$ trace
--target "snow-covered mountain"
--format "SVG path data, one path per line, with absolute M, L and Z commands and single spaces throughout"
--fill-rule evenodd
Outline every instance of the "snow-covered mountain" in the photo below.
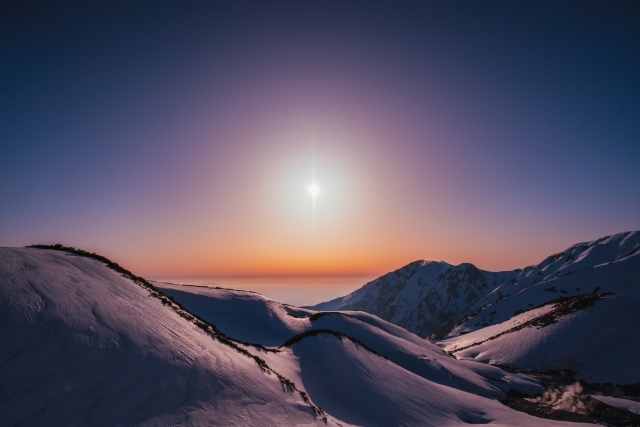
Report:
M 325 313 L 282 305 L 254 293 L 216 289 L 162 285 L 155 286 L 103 258 L 77 251 L 24 248 L 0 250 L 0 417 L 3 425 L 328 425 L 459 425 L 473 423 L 490 423 L 498 425 L 566 425 L 560 422 L 536 418 L 511 409 L 498 401 L 510 390 L 528 394 L 543 391 L 537 380 L 474 361 L 455 360 L 437 346 L 368 313 Z
M 640 232 L 619 234 L 584 244 L 575 245 L 563 252 L 548 258 L 539 265 L 525 271 L 529 283 L 501 286 L 481 301 L 483 305 L 451 332 L 440 344 L 456 357 L 473 359 L 530 370 L 568 369 L 576 373 L 577 378 L 597 383 L 631 384 L 640 382 L 640 366 L 637 361 L 640 348 Z
M 422 337 L 442 336 L 451 330 L 465 316 L 470 313 L 476 303 L 492 290 L 487 280 L 488 274 L 478 269 L 473 264 L 464 264 L 453 266 L 445 262 L 431 261 L 415 261 L 393 272 L 386 274 L 348 295 L 310 307 L 316 310 L 363 310 L 402 327 Z
M 26 248 L 22 249 L 0 249 L 0 403 L 2 425 L 215 425 L 281 425 L 284 419 L 290 424 L 324 425 L 323 421 L 299 393 L 291 390 L 269 369 L 189 319 L 189 314 L 179 310 L 165 297 L 107 267 L 100 261 L 66 252 Z
M 640 322 L 640 232 L 626 232 L 575 245 L 560 253 L 550 256 L 539 264 L 520 270 L 494 273 L 480 270 L 469 264 L 454 266 L 445 263 L 420 261 L 408 265 L 371 282 L 349 295 L 312 307 L 325 310 L 363 310 L 401 326 L 423 337 L 445 337 L 439 344 L 456 357 L 481 361 L 530 370 L 570 369 L 580 378 L 592 382 L 626 384 L 640 382 L 640 367 L 635 361 L 640 350 L 640 333 L 636 327 Z

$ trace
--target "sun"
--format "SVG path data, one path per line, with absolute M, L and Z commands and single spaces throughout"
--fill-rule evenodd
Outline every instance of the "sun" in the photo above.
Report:
M 309 193 L 314 197 L 317 196 L 320 190 L 317 184 L 314 183 L 310 185 L 308 189 Z

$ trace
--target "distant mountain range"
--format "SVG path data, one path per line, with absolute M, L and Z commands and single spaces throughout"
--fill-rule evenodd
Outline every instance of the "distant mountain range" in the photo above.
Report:
M 639 402 L 620 398 L 621 393 L 638 400 L 639 290 L 639 233 L 625 233 L 569 248 L 534 267 L 512 272 L 488 273 L 471 266 L 419 261 L 374 281 L 349 296 L 326 303 L 320 311 L 284 305 L 253 292 L 150 282 L 99 255 L 59 245 L 0 249 L 0 421 L 7 426 L 119 425 L 322 426 L 428 426 L 486 424 L 529 426 L 577 425 L 558 421 L 603 422 L 616 425 L 640 425 Z M 552 370 L 568 365 L 583 384 L 554 390 Z M 595 400 L 579 388 L 606 382 L 624 385 Z M 381 318 L 385 317 L 427 335 L 445 336 L 435 344 Z M 381 314 L 345 310 L 357 303 Z
M 550 256 L 537 265 L 507 272 L 492 272 L 481 270 L 471 264 L 452 265 L 433 261 L 416 261 L 372 281 L 348 295 L 309 308 L 316 310 L 363 310 L 422 336 L 438 342 L 449 352 L 459 357 L 529 369 L 570 369 L 583 378 L 598 382 L 633 383 L 640 381 L 640 364 L 633 363 L 640 349 L 640 335 L 637 328 L 640 323 L 640 231 L 623 233 L 573 245 L 562 252 Z M 613 362 L 604 370 L 599 360 L 605 359 Z

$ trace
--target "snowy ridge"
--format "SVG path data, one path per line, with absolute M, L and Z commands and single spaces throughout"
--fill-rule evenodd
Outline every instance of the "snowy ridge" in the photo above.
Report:
M 158 298 L 149 298 L 149 291 L 96 260 L 66 252 L 31 249 L 1 249 L 0 254 L 0 311 L 3 346 L 0 356 L 0 375 L 3 384 L 0 405 L 4 425 L 67 425 L 71 423 L 98 425 L 166 425 L 170 424 L 277 425 L 288 419 L 291 424 L 325 425 L 300 394 L 283 388 L 283 382 L 274 371 L 260 365 L 252 356 L 216 339 L 166 305 Z
M 366 313 L 324 314 L 282 305 L 256 294 L 236 291 L 170 286 L 157 290 L 108 267 L 103 261 L 60 250 L 23 249 L 0 249 L 0 328 L 3 344 L 0 354 L 0 415 L 5 425 L 63 425 L 74 424 L 109 425 L 350 425 L 459 425 L 479 422 L 500 425 L 566 425 L 562 423 L 538 419 L 508 408 L 498 401 L 507 389 L 535 393 L 542 389 L 536 380 L 476 362 L 455 360 L 435 345 Z M 316 332 L 281 347 L 280 337 L 290 338 L 310 330 Z M 247 313 L 255 314 L 252 319 L 242 319 Z
M 511 425 L 554 425 L 552 421 L 521 417 L 525 414 L 513 412 L 497 401 L 505 398 L 505 392 L 511 390 L 527 394 L 539 393 L 543 390 L 537 381 L 521 374 L 510 374 L 495 366 L 451 358 L 441 348 L 403 329 L 364 312 L 318 312 L 284 305 L 257 294 L 227 289 L 154 283 L 165 293 L 171 295 L 188 309 L 215 324 L 224 333 L 238 340 L 262 339 L 257 343 L 269 346 L 279 343 L 261 356 L 272 366 L 299 385 L 328 415 L 348 424 L 363 425 L 453 425 L 492 420 L 498 424 Z M 505 417 L 499 422 L 496 411 Z M 477 405 L 486 405 L 480 412 Z
M 640 320 L 640 232 L 629 232 L 575 245 L 563 252 L 552 256 L 523 274 L 524 278 L 513 285 L 502 286 L 503 294 L 498 298 L 487 298 L 488 303 L 476 311 L 448 334 L 440 344 L 457 357 L 505 365 L 521 369 L 542 371 L 568 369 L 576 373 L 577 378 L 593 383 L 633 384 L 640 382 L 640 368 L 635 360 L 640 348 L 638 325 Z M 591 304 L 574 311 L 567 311 L 550 323 L 536 324 L 536 320 L 543 315 L 537 307 L 553 307 L 560 298 L 565 300 L 584 299 L 591 296 L 602 296 Z M 534 324 L 511 330 L 523 315 L 532 318 Z
M 438 383 L 452 385 L 469 392 L 500 399 L 505 397 L 504 392 L 513 389 L 526 393 L 535 393 L 541 390 L 531 379 L 497 370 L 491 378 L 487 378 L 485 367 L 479 364 L 462 365 L 449 357 L 441 348 L 406 331 L 365 313 L 307 312 L 307 317 L 292 317 L 284 305 L 255 294 L 223 289 L 157 284 L 166 293 L 174 297 L 190 310 L 220 328 L 222 332 L 240 340 L 259 339 L 255 330 L 261 330 L 262 338 L 257 343 L 279 347 L 288 346 L 291 341 L 297 342 L 301 336 L 315 336 L 318 332 L 331 333 L 359 343 L 369 350 L 418 375 Z M 482 374 L 472 371 L 476 367 L 480 368 Z M 247 306 L 253 306 L 248 318 Z M 387 324 L 383 330 L 376 324 Z M 232 295 L 237 295 L 239 300 L 233 300 Z M 219 309 L 224 305 L 228 306 L 226 310 Z M 189 295 L 188 290 L 192 290 L 194 294 Z
M 317 310 L 359 310 L 366 311 L 405 328 L 422 337 L 444 335 L 459 322 L 462 317 L 470 313 L 474 304 L 490 290 L 482 271 L 471 264 L 463 264 L 455 266 L 442 262 L 428 261 L 416 261 L 400 269 L 385 275 L 369 283 L 347 296 L 311 307 Z
M 640 381 L 640 369 L 634 359 L 640 350 L 640 334 L 635 327 L 640 321 L 640 231 L 616 234 L 592 241 L 573 245 L 564 251 L 550 256 L 537 265 L 518 270 L 494 273 L 480 270 L 469 264 L 453 265 L 420 261 L 375 280 L 351 294 L 359 296 L 354 304 L 349 296 L 318 305 L 313 308 L 330 306 L 340 310 L 360 309 L 375 314 L 424 337 L 441 337 L 440 346 L 457 357 L 528 370 L 549 370 L 568 369 L 576 373 L 577 378 L 596 383 L 632 384 Z M 413 303 L 406 295 L 414 296 Z M 590 304 L 578 303 L 591 300 Z
M 505 322 L 480 329 L 458 337 L 445 340 L 439 344 L 458 358 L 475 360 L 529 370 L 544 371 L 566 369 L 576 372 L 576 377 L 591 383 L 633 384 L 640 381 L 640 369 L 637 363 L 637 355 L 640 350 L 637 327 L 640 317 L 640 304 L 636 301 L 614 295 L 595 300 L 593 305 L 566 314 L 551 322 L 544 322 L 545 309 L 553 309 L 554 303 L 522 313 Z
M 564 277 L 580 271 L 592 269 L 607 264 L 627 260 L 640 252 L 640 232 L 636 231 L 616 234 L 588 242 L 575 244 L 564 251 L 550 256 L 537 265 L 510 272 L 492 273 L 495 277 L 492 284 L 494 290 L 477 304 L 478 307 L 488 304 L 536 284 Z M 640 296 L 640 288 L 636 291 Z
M 455 266 L 442 262 L 430 261 L 417 261 L 372 281 L 350 294 L 312 307 L 317 310 L 360 310 L 368 312 L 407 329 L 422 337 L 438 338 L 447 334 L 467 317 L 509 296 L 540 283 L 562 278 L 584 270 L 590 270 L 606 264 L 629 261 L 638 263 L 634 257 L 640 250 L 640 232 L 626 232 L 584 243 L 575 244 L 564 251 L 550 256 L 537 265 L 506 272 L 492 272 L 481 270 L 468 263 Z M 476 326 L 488 325 L 509 319 L 508 317 L 494 318 L 490 316 Z M 625 290 L 640 296 L 640 287 Z

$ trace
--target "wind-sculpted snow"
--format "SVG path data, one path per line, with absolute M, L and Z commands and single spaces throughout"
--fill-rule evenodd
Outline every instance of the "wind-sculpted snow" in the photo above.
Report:
M 235 339 L 270 346 L 280 346 L 299 335 L 319 330 L 335 332 L 355 340 L 401 367 L 428 380 L 492 398 L 502 399 L 507 391 L 514 390 L 530 394 L 542 391 L 538 383 L 528 377 L 506 373 L 497 367 L 489 374 L 486 367 L 477 363 L 462 364 L 448 356 L 440 347 L 405 330 L 363 312 L 318 312 L 306 311 L 307 317 L 301 317 L 299 311 L 296 317 L 291 316 L 286 306 L 254 293 L 224 289 L 173 285 L 156 283 L 164 292 L 174 297 L 189 310 L 216 325 L 222 332 Z
M 591 383 L 602 383 L 627 384 L 640 382 L 640 367 L 637 362 L 637 356 L 640 352 L 637 327 L 640 323 L 640 302 L 617 295 L 612 295 L 597 300 L 591 305 L 559 316 L 552 322 L 544 321 L 556 304 L 552 303 L 520 314 L 507 321 L 440 342 L 442 346 L 457 357 L 529 370 L 544 371 L 566 369 L 576 372 L 576 377 Z
M 209 335 L 155 298 L 151 298 L 149 291 L 105 266 L 102 262 L 65 252 L 33 249 L 0 249 L 0 379 L 0 417 L 3 425 L 175 425 L 179 424 L 212 425 L 325 425 L 299 394 L 287 389 L 276 375 L 260 366 L 255 361 Z
M 305 318 L 290 316 L 283 305 L 253 292 L 195 286 L 181 286 L 155 282 L 156 286 L 166 294 L 172 296 L 190 311 L 200 316 L 205 320 L 213 324 L 225 334 L 241 341 L 269 346 L 277 346 L 293 335 L 298 333 L 304 329 Z
M 331 415 L 349 424 L 371 426 L 441 426 L 475 424 L 543 426 L 564 425 L 568 424 L 539 419 L 511 410 L 497 401 L 474 395 L 449 386 L 438 384 L 413 374 L 389 360 L 366 349 L 356 341 L 328 333 L 311 334 L 292 344 L 290 350 L 300 365 L 300 381 L 311 397 Z
M 505 397 L 504 392 L 511 390 L 516 390 L 524 393 L 533 394 L 541 390 L 540 386 L 533 379 L 519 375 L 512 375 L 496 367 L 492 373 L 487 371 L 485 365 L 475 364 L 462 364 L 444 354 L 440 348 L 425 340 L 421 342 L 413 342 L 384 332 L 373 326 L 359 321 L 347 315 L 334 314 L 321 317 L 312 323 L 312 329 L 326 329 L 339 332 L 364 344 L 373 351 L 414 374 L 433 382 L 487 397 L 501 399 Z

